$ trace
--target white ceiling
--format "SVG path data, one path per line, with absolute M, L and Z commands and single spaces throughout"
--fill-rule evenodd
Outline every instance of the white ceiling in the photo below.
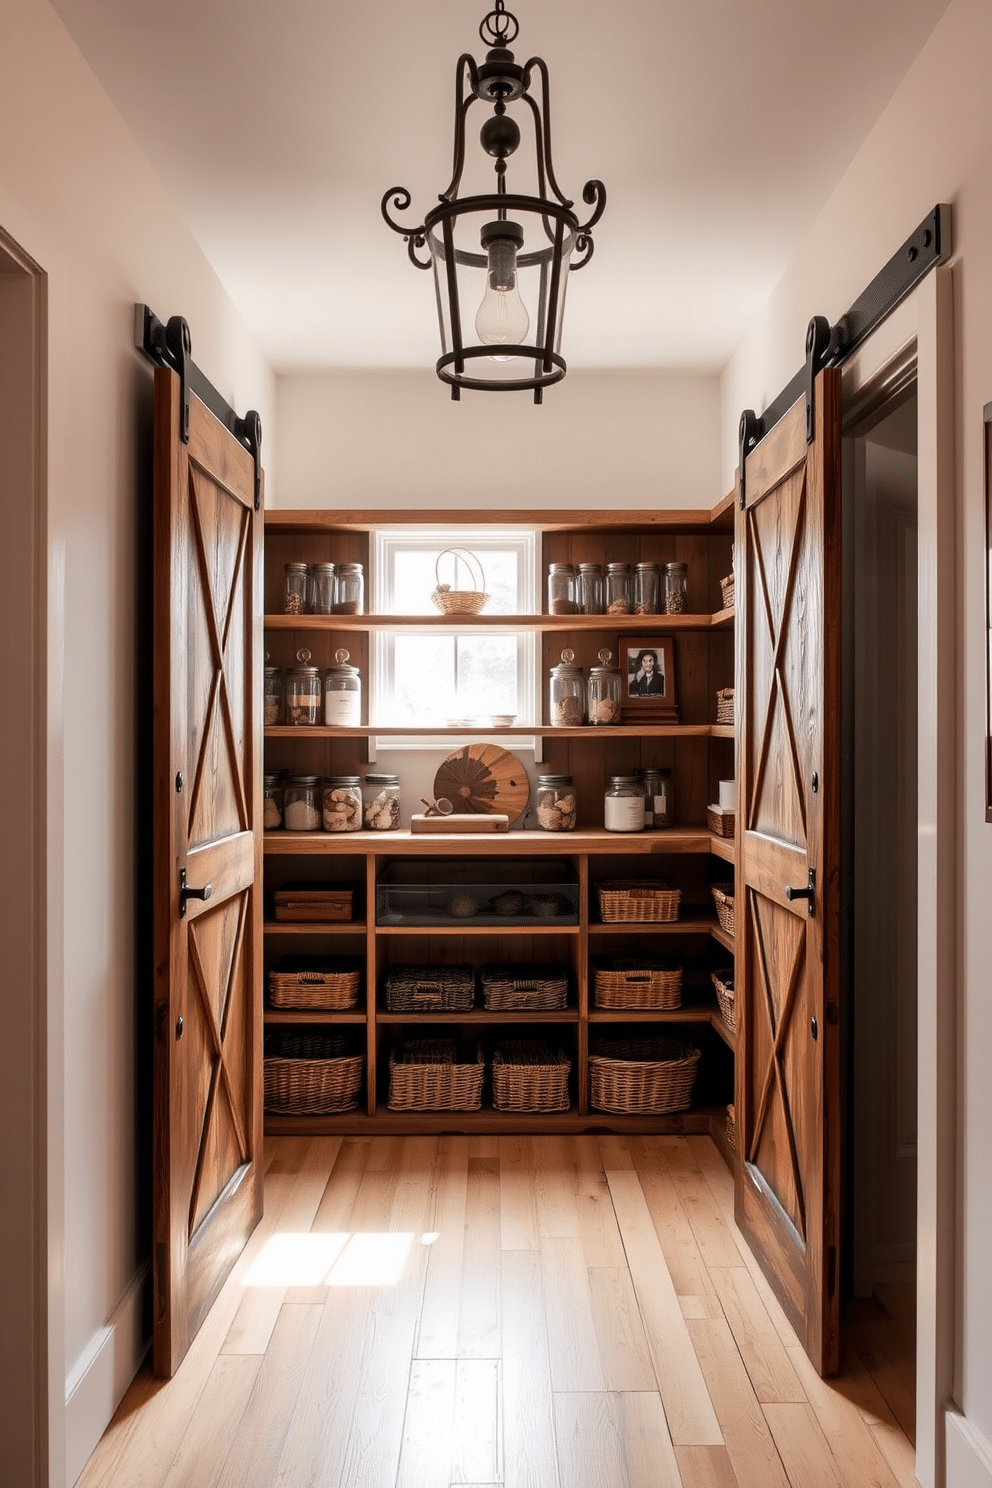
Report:
M 455 63 L 461 51 L 483 58 L 478 26 L 491 0 L 363 0 L 51 0 L 276 368 L 432 365 L 439 351 L 431 279 L 409 266 L 403 241 L 381 222 L 379 203 L 388 186 L 409 186 L 415 226 L 450 180 Z M 722 367 L 948 4 L 946 0 L 733 0 L 507 0 L 521 24 L 516 57 L 544 56 L 551 72 L 554 158 L 561 188 L 581 205 L 581 187 L 590 176 L 603 179 L 609 196 L 592 261 L 571 286 L 563 349 L 571 367 Z M 468 149 L 481 157 L 473 124 Z

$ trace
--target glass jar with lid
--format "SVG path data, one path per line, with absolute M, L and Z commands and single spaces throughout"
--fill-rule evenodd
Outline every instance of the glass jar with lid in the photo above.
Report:
M 335 565 L 331 563 L 318 563 L 310 566 L 309 573 L 308 604 L 309 611 L 314 614 L 328 615 L 332 613 L 335 599 Z
M 673 561 L 664 566 L 664 612 L 670 614 L 686 613 L 687 609 L 687 564 Z
M 317 831 L 321 825 L 320 782 L 318 775 L 289 775 L 286 780 L 283 793 L 283 821 L 286 831 Z
M 359 614 L 364 612 L 364 571 L 361 563 L 343 563 L 336 566 L 336 582 L 334 606 L 334 614 Z
M 284 705 L 286 722 L 291 725 L 311 726 L 320 724 L 322 709 L 322 686 L 319 668 L 310 664 L 311 652 L 304 648 L 297 652 L 297 666 L 287 671 L 285 682 L 285 698 Z
M 633 583 L 633 611 L 638 614 L 655 614 L 659 612 L 660 600 L 660 574 L 659 565 L 639 561 L 635 567 Z
M 599 665 L 590 668 L 588 683 L 588 720 L 590 725 L 615 725 L 621 721 L 622 698 L 622 682 L 620 670 L 613 662 L 611 650 L 603 649 L 598 654 Z
M 568 831 L 574 829 L 577 816 L 577 798 L 572 774 L 540 774 L 537 781 L 536 814 L 539 827 L 548 831 Z
M 361 678 L 358 668 L 349 664 L 349 651 L 342 648 L 335 651 L 335 663 L 326 669 L 324 681 L 324 723 L 329 726 L 350 727 L 361 726 Z
M 283 613 L 297 615 L 306 614 L 308 597 L 308 567 L 307 563 L 289 562 L 284 565 L 283 600 Z
M 614 562 L 607 564 L 605 584 L 605 592 L 606 612 L 612 614 L 627 614 L 632 612 L 632 581 L 633 573 L 631 565 L 625 562 Z
M 575 665 L 575 654 L 569 647 L 561 652 L 561 663 L 551 668 L 550 685 L 550 722 L 553 726 L 564 727 L 581 726 L 585 721 L 585 683 L 582 667 Z
M 548 579 L 548 614 L 578 614 L 577 585 L 577 576 L 575 566 L 570 563 L 559 562 L 549 564 Z
M 578 567 L 578 591 L 577 596 L 580 612 L 587 614 L 600 614 L 604 612 L 604 578 L 602 565 L 598 563 L 581 563 Z
M 346 832 L 362 830 L 362 798 L 360 786 L 360 778 L 356 775 L 325 776 L 322 786 L 322 814 L 324 830 L 328 832 Z
M 278 666 L 264 666 L 264 675 L 263 725 L 267 727 L 281 725 L 283 713 L 283 672 Z
M 672 773 L 670 769 L 645 768 L 640 772 L 645 795 L 645 827 L 655 829 L 670 828 L 674 823 L 674 811 L 672 781 Z
M 278 773 L 263 775 L 263 831 L 277 830 L 283 826 L 283 785 L 282 776 Z
M 395 830 L 399 828 L 401 812 L 399 777 L 395 774 L 366 774 L 361 788 L 364 827 L 371 830 Z
M 604 799 L 604 826 L 608 831 L 626 832 L 643 830 L 645 822 L 645 801 L 642 783 L 638 776 L 622 775 L 610 776 Z

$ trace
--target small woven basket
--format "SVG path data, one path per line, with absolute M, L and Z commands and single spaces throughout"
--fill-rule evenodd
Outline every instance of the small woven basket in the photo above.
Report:
M 594 965 L 594 1006 L 601 1009 L 652 1010 L 673 1010 L 681 1005 L 683 968 L 670 961 L 645 959 L 613 958 Z
M 555 1112 L 568 1110 L 570 1103 L 568 1085 L 571 1062 L 561 1048 L 555 1049 L 545 1041 L 508 1041 L 498 1046 L 494 1053 L 492 1067 L 494 1109 L 502 1111 Z
M 286 1034 L 271 1037 L 266 1043 L 263 1067 L 264 1108 L 273 1113 L 299 1115 L 331 1114 L 355 1109 L 362 1078 L 364 1056 L 349 1053 L 345 1038 L 304 1034 Z
M 734 973 L 732 969 L 711 972 L 711 978 L 715 991 L 722 1018 L 731 1032 L 735 1032 L 735 996 L 733 980 Z
M 729 1104 L 727 1108 L 726 1125 L 726 1135 L 728 1144 L 733 1151 L 736 1151 L 736 1132 L 735 1109 L 734 1104 Z
M 720 724 L 726 724 L 733 725 L 735 721 L 734 698 L 734 688 L 724 688 L 717 691 L 716 722 Z
M 732 572 L 729 576 L 720 580 L 723 609 L 729 610 L 734 608 L 735 592 L 735 576 Z
M 361 963 L 344 958 L 318 961 L 300 957 L 284 957 L 269 974 L 270 1003 L 274 1009 L 308 1011 L 341 1011 L 354 1007 L 357 1003 L 361 979 Z
M 481 1107 L 483 1079 L 485 1068 L 481 1045 L 477 1045 L 475 1058 L 470 1064 L 455 1063 L 456 1048 L 454 1040 L 413 1040 L 390 1050 L 388 1109 L 402 1111 L 477 1110 Z
M 734 887 L 732 883 L 728 884 L 713 885 L 711 888 L 719 924 L 726 934 L 730 936 L 735 936 Z
M 736 813 L 718 810 L 708 805 L 706 818 L 709 831 L 715 836 L 723 838 L 730 838 L 734 837 Z
M 597 1043 L 591 1046 L 589 1061 L 590 1105 L 596 1109 L 618 1113 L 639 1114 L 662 1114 L 689 1109 L 701 1051 L 690 1044 L 668 1036 Z
M 485 966 L 480 970 L 484 1006 L 487 1010 L 504 1011 L 549 1011 L 564 1010 L 567 1002 L 568 980 L 564 971 L 554 966 Z
M 387 1010 L 391 1012 L 455 1012 L 471 1010 L 474 1004 L 475 979 L 473 969 L 466 965 L 440 966 L 413 966 L 396 966 L 387 972 L 385 979 L 386 1001 Z
M 614 881 L 599 883 L 597 887 L 601 919 L 604 923 L 625 922 L 670 922 L 678 919 L 681 891 L 661 881 Z
M 432 604 L 444 615 L 472 615 L 481 613 L 490 597 L 485 591 L 485 575 L 480 561 L 476 555 L 467 550 L 459 548 L 447 548 L 438 555 L 435 567 L 437 586 L 431 593 Z M 447 554 L 459 556 L 466 561 L 475 587 L 471 590 L 456 590 L 442 586 L 440 578 L 440 559 Z M 476 568 L 480 577 L 476 581 L 475 572 Z

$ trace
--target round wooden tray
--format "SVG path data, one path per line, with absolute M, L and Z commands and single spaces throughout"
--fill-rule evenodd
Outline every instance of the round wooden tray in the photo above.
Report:
M 525 768 L 514 754 L 497 745 L 476 743 L 463 746 L 447 757 L 437 771 L 434 782 L 434 800 L 449 799 L 456 813 L 489 814 L 504 814 L 513 822 L 526 809 L 529 798 L 529 784 Z

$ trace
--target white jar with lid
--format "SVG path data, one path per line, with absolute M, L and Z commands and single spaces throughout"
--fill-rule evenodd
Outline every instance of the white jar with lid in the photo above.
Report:
M 342 648 L 335 651 L 335 664 L 326 669 L 324 684 L 324 725 L 343 727 L 361 726 L 361 680 L 358 668 L 348 664 L 350 652 Z
M 610 777 L 604 800 L 604 826 L 608 831 L 626 832 L 643 830 L 645 818 L 645 802 L 643 786 L 639 778 L 634 776 L 615 775 Z

